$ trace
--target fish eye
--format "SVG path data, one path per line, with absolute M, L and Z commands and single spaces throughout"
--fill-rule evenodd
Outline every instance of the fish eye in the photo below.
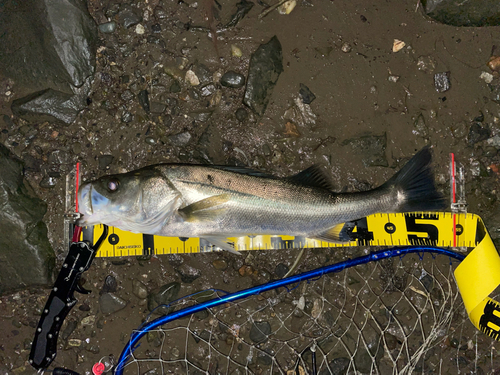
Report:
M 110 193 L 115 192 L 118 190 L 119 186 L 119 180 L 115 179 L 110 179 L 107 184 L 107 188 Z

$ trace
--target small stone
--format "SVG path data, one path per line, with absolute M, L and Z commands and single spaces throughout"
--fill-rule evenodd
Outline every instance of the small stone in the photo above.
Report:
M 345 53 L 347 53 L 351 52 L 352 48 L 352 47 L 349 43 L 345 42 L 344 42 L 341 47 L 341 51 Z
M 81 143 L 77 142 L 75 142 L 72 146 L 72 153 L 76 155 L 80 154 L 82 150 L 82 146 Z
M 110 293 L 116 292 L 118 288 L 118 284 L 116 279 L 114 276 L 110 275 L 108 275 L 105 279 L 104 284 L 101 290 L 101 293 Z
M 190 116 L 195 120 L 203 123 L 207 121 L 211 116 L 213 113 L 213 111 L 209 110 L 197 110 L 199 111 L 194 111 L 189 113 Z
M 487 64 L 489 68 L 493 71 L 500 71 L 500 57 L 498 56 L 491 56 Z
M 98 160 L 99 168 L 102 170 L 108 169 L 109 165 L 113 162 L 114 158 L 114 156 L 112 155 L 102 155 L 98 157 Z
M 282 278 L 288 273 L 289 269 L 289 267 L 283 263 L 279 263 L 276 267 L 274 272 L 277 277 L 281 279 Z
M 188 265 L 184 263 L 179 267 L 176 270 L 179 275 L 180 275 L 181 279 L 182 282 L 187 283 L 191 283 L 202 275 L 200 270 Z
M 163 306 L 157 309 L 156 308 L 161 305 L 168 305 L 177 299 L 181 287 L 180 283 L 176 282 L 172 282 L 164 285 L 154 292 L 149 294 L 147 298 L 148 300 L 148 304 L 147 306 L 150 311 L 154 310 L 162 314 L 167 314 L 173 310 L 173 307 L 169 307 Z
M 102 314 L 111 314 L 116 312 L 124 308 L 127 304 L 127 302 L 121 298 L 111 293 L 105 293 L 100 296 L 99 300 L 99 304 Z
M 436 67 L 436 63 L 435 59 L 430 56 L 419 56 L 417 60 L 417 67 L 419 70 L 429 74 L 433 73 Z
M 192 137 L 190 133 L 188 132 L 184 132 L 182 133 L 176 134 L 168 137 L 169 141 L 175 146 L 181 147 L 187 145 L 191 139 Z
M 231 55 L 234 57 L 242 57 L 242 52 L 240 48 L 234 45 L 231 45 Z
M 241 276 L 249 276 L 253 274 L 254 270 L 252 266 L 250 265 L 244 265 L 240 267 L 238 271 Z
M 158 23 L 151 25 L 151 29 L 153 33 L 161 33 L 162 29 L 160 24 Z
M 491 131 L 486 124 L 484 127 L 478 122 L 474 122 L 471 126 L 469 130 L 468 139 L 468 143 L 472 145 L 479 142 L 483 141 L 491 137 Z
M 439 72 L 441 73 L 436 73 L 434 76 L 434 84 L 436 91 L 440 92 L 444 92 L 448 91 L 451 87 L 450 76 L 450 72 Z
M 266 321 L 261 321 L 263 322 L 254 322 L 251 327 L 249 335 L 250 339 L 251 340 L 256 343 L 262 343 L 268 341 L 268 335 L 272 334 L 271 333 L 271 328 L 270 324 Z
M 171 85 L 169 89 L 171 93 L 177 93 L 181 91 L 181 87 L 179 82 L 176 79 Z
M 238 88 L 244 86 L 245 82 L 245 77 L 241 74 L 237 73 L 233 71 L 227 71 L 221 78 L 220 82 L 222 86 L 233 88 Z
M 246 121 L 248 117 L 248 113 L 246 109 L 241 107 L 237 109 L 235 114 L 238 121 L 240 122 L 244 122 Z
M 186 72 L 185 79 L 190 85 L 194 86 L 198 86 L 200 83 L 200 82 L 193 70 L 189 70 Z
M 141 24 L 137 24 L 135 29 L 135 33 L 139 35 L 143 35 L 145 32 L 145 27 Z
M 391 82 L 395 83 L 399 81 L 400 77 L 400 76 L 395 75 L 391 75 L 388 77 L 388 81 Z
M 100 32 L 103 33 L 113 33 L 116 29 L 117 24 L 113 21 L 105 23 L 99 25 L 98 27 Z
M 156 140 L 152 137 L 146 137 L 145 140 L 146 143 L 150 145 L 156 145 Z
M 133 115 L 129 111 L 125 111 L 122 115 L 121 117 L 121 121 L 125 123 L 129 123 L 133 121 Z
M 201 95 L 202 96 L 204 97 L 212 95 L 217 89 L 213 83 L 211 83 L 204 86 L 200 89 Z
M 148 293 L 147 288 L 142 282 L 137 280 L 133 280 L 132 283 L 132 293 L 136 296 L 141 299 L 143 299 L 147 298 Z
M 163 113 L 166 109 L 166 104 L 158 102 L 151 102 L 150 105 L 150 109 L 151 113 L 158 114 L 159 114 Z
M 484 80 L 488 84 L 492 82 L 494 78 L 494 76 L 490 73 L 483 71 L 480 76 L 480 79 Z
M 81 320 L 81 324 L 84 325 L 92 326 L 94 325 L 96 320 L 96 316 L 95 315 L 91 315 L 86 317 Z
M 189 88 L 188 90 L 188 94 L 191 99 L 195 100 L 199 100 L 200 98 L 200 94 L 198 90 L 194 88 Z
M 69 339 L 68 342 L 68 346 L 73 347 L 80 347 L 82 344 L 82 340 L 78 339 L 76 339 L 72 338 L 74 339 Z
M 139 103 L 144 110 L 144 112 L 145 110 L 148 114 L 150 111 L 149 94 L 147 90 L 141 90 L 138 94 L 137 96 L 139 101 Z
M 223 259 L 216 259 L 218 260 L 214 260 L 212 264 L 213 264 L 214 268 L 218 269 L 216 270 L 222 270 L 220 271 L 226 270 L 228 266 L 226 261 Z
M 135 12 L 132 8 L 127 6 L 123 10 L 118 13 L 118 19 L 122 26 L 126 28 L 129 28 L 136 25 L 140 22 L 142 21 L 142 17 Z
M 301 83 L 300 85 L 299 94 L 304 104 L 309 104 L 313 101 L 314 101 L 316 97 L 310 90 L 307 86 Z
M 57 179 L 53 177 L 48 176 L 44 176 L 41 181 L 40 180 L 39 186 L 43 188 L 52 188 L 56 185 L 57 181 Z

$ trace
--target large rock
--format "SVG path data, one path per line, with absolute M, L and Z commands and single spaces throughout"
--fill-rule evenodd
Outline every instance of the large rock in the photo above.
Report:
M 47 285 L 53 283 L 53 273 L 55 265 L 55 255 L 47 237 L 47 229 L 42 219 L 46 211 L 46 204 L 35 196 L 25 181 L 22 174 L 23 167 L 21 162 L 13 158 L 5 146 L 0 145 L 0 275 L 0 294 L 30 286 Z
M 266 109 L 274 87 L 280 75 L 283 71 L 282 54 L 282 48 L 278 39 L 275 35 L 268 43 L 260 45 L 258 49 L 253 54 L 250 61 L 247 84 L 244 96 L 243 103 L 249 107 L 257 114 L 262 116 Z
M 497 0 L 470 0 L 466 1 L 448 0 L 422 0 L 423 9 L 428 16 L 441 23 L 456 26 L 495 26 L 500 25 L 500 2 Z
M 50 88 L 72 94 L 71 86 L 78 87 L 82 86 L 86 79 L 94 74 L 97 39 L 97 27 L 87 9 L 85 0 L 0 0 L 0 67 L 0 71 L 17 82 L 34 91 Z
M 97 27 L 87 9 L 85 0 L 0 0 L 0 75 L 12 78 L 18 87 L 17 92 L 33 92 L 26 97 L 19 99 L 12 109 L 15 114 L 29 121 L 38 122 L 55 119 L 68 124 L 75 120 L 77 113 L 84 108 L 95 68 L 97 41 Z

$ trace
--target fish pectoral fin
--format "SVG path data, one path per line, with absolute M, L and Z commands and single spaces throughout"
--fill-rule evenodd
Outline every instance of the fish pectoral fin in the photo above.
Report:
M 227 202 L 230 198 L 229 194 L 221 194 L 215 196 L 209 197 L 193 203 L 183 208 L 178 210 L 179 215 L 186 221 L 191 222 L 206 220 L 211 220 L 223 213 L 225 209 L 220 207 L 219 206 Z
M 213 245 L 222 249 L 230 252 L 237 255 L 242 255 L 241 253 L 234 249 L 235 248 L 228 243 L 226 238 L 224 237 L 212 236 L 202 236 L 202 237 Z
M 338 243 L 342 243 L 351 241 L 350 237 L 346 231 L 346 223 L 340 223 L 330 228 L 323 232 L 309 236 L 312 238 L 327 242 Z

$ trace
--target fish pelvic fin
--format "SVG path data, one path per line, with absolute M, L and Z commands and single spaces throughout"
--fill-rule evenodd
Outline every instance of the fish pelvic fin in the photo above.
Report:
M 447 206 L 443 195 L 436 190 L 434 178 L 430 164 L 432 157 L 430 148 L 427 146 L 414 155 L 406 165 L 384 184 L 378 189 L 387 189 L 395 192 L 398 196 L 399 205 L 396 210 L 399 212 L 428 211 L 438 210 Z
M 180 216 L 185 220 L 189 222 L 192 222 L 208 220 L 212 220 L 223 213 L 225 209 L 220 206 L 230 200 L 230 194 L 221 194 L 206 198 L 191 204 L 183 208 L 178 210 Z

